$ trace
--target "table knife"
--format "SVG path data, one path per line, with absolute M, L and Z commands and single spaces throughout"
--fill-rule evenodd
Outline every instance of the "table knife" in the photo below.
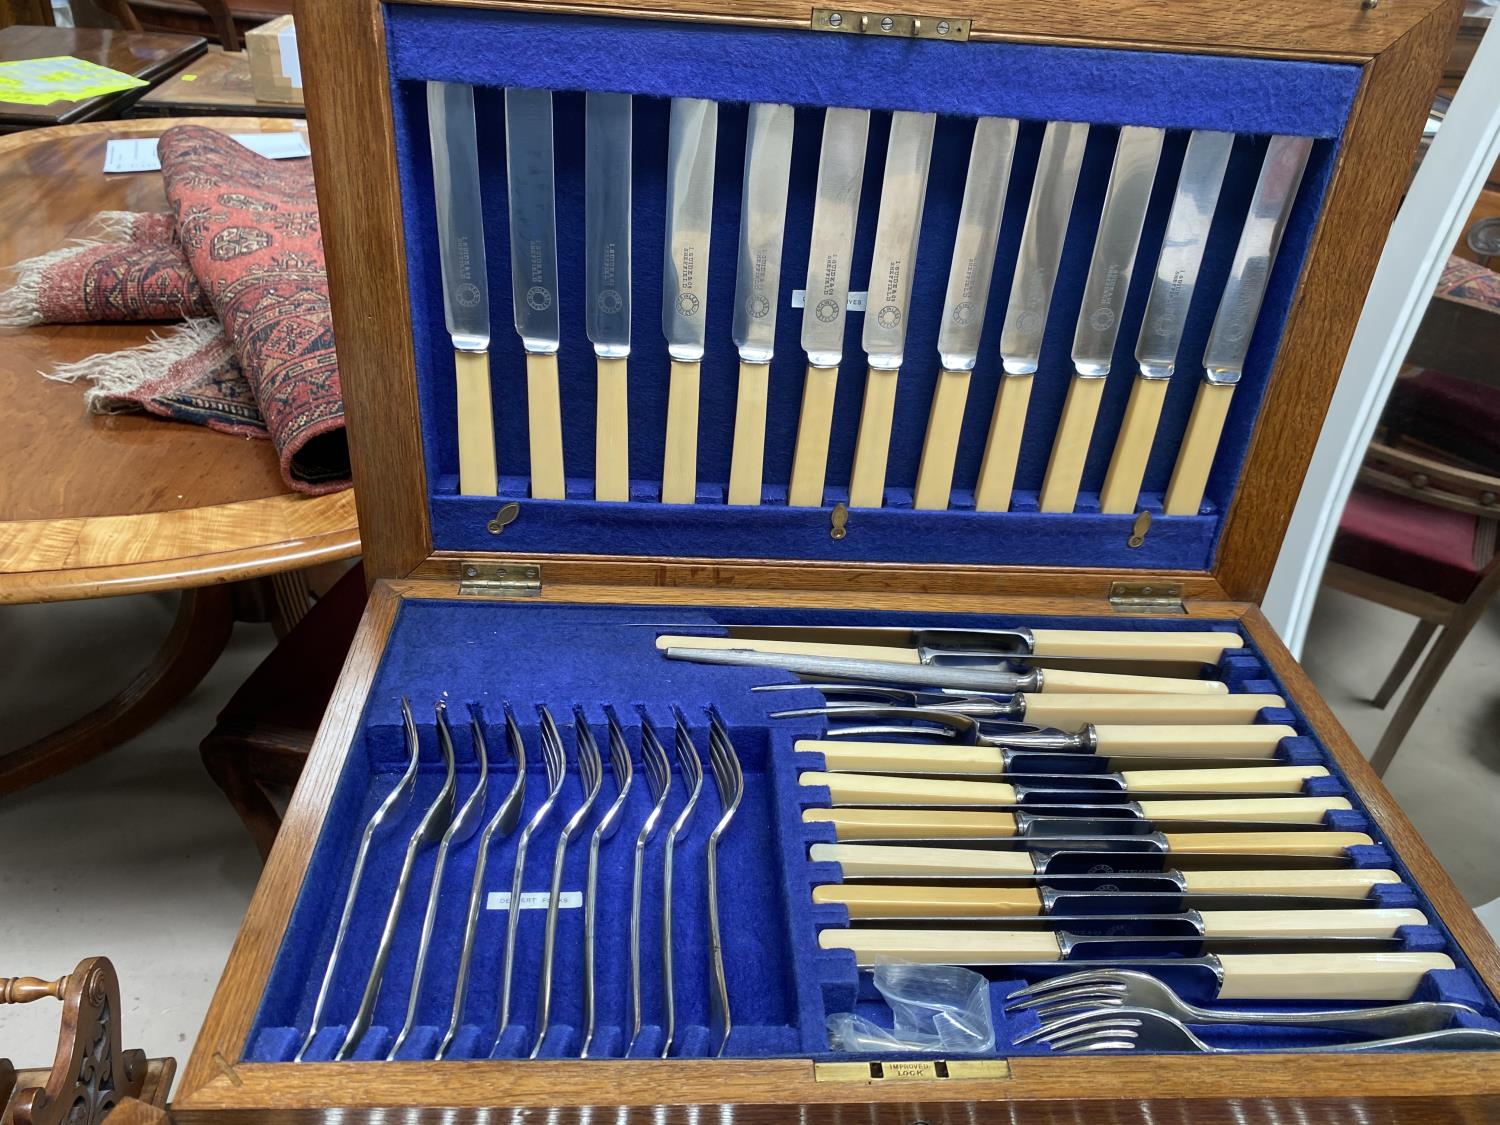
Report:
M 1311 138 L 1278 135 L 1271 138 L 1203 360 L 1204 372 L 1163 504 L 1166 515 L 1195 515 L 1199 510 L 1235 386 L 1241 377 L 1277 250 L 1296 197 L 1311 149 Z
M 1212 770 L 1216 772 L 1263 767 L 1277 762 L 1280 739 L 1296 736 L 1294 728 L 1275 724 L 1252 724 L 1204 729 L 1200 726 L 1118 726 L 1086 725 L 1088 739 L 1058 731 L 1049 738 L 1046 731 L 1027 725 L 1010 740 L 1020 744 L 954 745 L 950 743 L 873 742 L 833 738 L 798 740 L 795 750 L 825 754 L 844 763 L 864 754 L 872 761 L 916 756 L 933 766 L 924 772 L 985 774 L 1034 773 L 1083 773 L 1130 770 Z M 845 771 L 846 764 L 829 767 Z
M 1128 292 L 1132 272 L 1164 138 L 1163 129 L 1129 126 L 1121 128 L 1073 342 L 1072 356 L 1075 373 L 1068 390 L 1040 496 L 1039 510 L 1050 513 L 1073 512 Z
M 1326 909 L 1253 905 L 1237 910 L 1195 910 L 1172 913 L 1132 913 L 1078 914 L 1067 910 L 1050 912 L 969 915 L 955 912 L 941 899 L 937 909 L 925 909 L 925 888 L 912 888 L 920 893 L 910 896 L 911 913 L 879 914 L 850 912 L 850 930 L 908 929 L 1043 932 L 1073 935 L 1081 941 L 1119 940 L 1124 942 L 1205 939 L 1255 939 L 1322 938 L 1332 939 L 1338 948 L 1401 948 L 1400 944 L 1359 946 L 1344 940 L 1365 938 L 1391 943 L 1402 927 L 1429 925 L 1429 920 L 1419 909 L 1352 907 Z M 1266 896 L 1285 902 L 1284 896 Z
M 822 506 L 838 370 L 841 362 L 852 255 L 864 169 L 869 120 L 869 110 L 830 107 L 825 113 L 806 282 L 801 344 L 808 361 L 789 488 L 789 506 L 816 507 Z
M 427 82 L 427 96 L 446 328 L 454 342 L 457 434 L 460 494 L 496 496 L 498 487 L 489 365 L 490 319 L 473 88 L 462 83 Z
M 732 335 L 740 357 L 738 388 L 727 502 L 734 505 L 759 505 L 762 491 L 769 367 L 773 357 L 795 112 L 790 105 L 756 103 L 749 110 L 742 195 L 740 235 Z
M 903 361 L 904 341 L 911 312 L 910 297 L 917 257 L 936 114 L 896 111 L 892 117 L 868 287 L 868 303 L 863 325 L 862 344 L 867 356 L 867 378 L 850 481 L 849 507 L 882 507 L 899 369 Z
M 512 291 L 515 328 L 526 352 L 527 386 L 532 497 L 563 500 L 565 492 L 557 354 L 560 346 L 554 187 L 552 93 L 548 90 L 506 88 L 505 99 Z
M 596 355 L 597 381 L 595 475 L 595 500 L 607 501 L 629 500 L 629 467 L 627 362 L 630 350 L 631 309 L 632 97 L 627 94 L 590 92 L 586 93 L 585 152 L 586 327 Z
M 662 318 L 671 362 L 661 500 L 665 503 L 692 504 L 696 497 L 700 366 L 704 351 L 718 104 L 709 100 L 677 97 L 672 99 L 667 174 Z
M 1009 506 L 1033 378 L 1039 366 L 1040 352 L 1088 133 L 1086 123 L 1049 122 L 1045 131 L 1001 337 L 1002 377 L 981 462 L 975 497 L 977 511 L 1007 511 Z
M 942 510 L 949 506 L 954 468 L 972 369 L 976 366 L 1017 132 L 1015 119 L 983 117 L 976 123 L 938 340 L 941 367 L 934 390 L 914 494 L 915 509 Z
M 1195 131 L 1188 141 L 1135 352 L 1138 368 L 1101 493 L 1102 512 L 1127 515 L 1136 509 L 1142 481 L 1155 438 L 1164 399 L 1173 371 L 1234 138 L 1229 132 Z

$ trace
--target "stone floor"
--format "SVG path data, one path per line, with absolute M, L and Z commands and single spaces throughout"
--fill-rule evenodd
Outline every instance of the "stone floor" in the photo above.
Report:
M 201 769 L 196 748 L 219 709 L 272 643 L 266 627 L 238 626 L 229 650 L 200 688 L 158 726 L 108 757 L 0 803 L 0 974 L 59 975 L 87 955 L 105 953 L 113 959 L 122 979 L 126 1044 L 186 1059 L 258 874 L 258 858 L 238 820 Z M 1443 681 L 1389 774 L 1390 787 L 1472 903 L 1486 903 L 1500 895 L 1500 753 L 1500 611 L 1482 622 Z M 0 608 L 0 652 L 7 654 L 0 682 L 0 747 L 21 745 L 109 697 L 139 668 L 171 624 L 171 598 L 143 596 L 87 603 Z M 1384 716 L 1366 702 L 1406 638 L 1409 619 L 1345 596 L 1328 592 L 1319 604 L 1306 655 L 1307 668 L 1355 739 L 1368 750 L 1378 739 Z M 0 1053 L 21 1065 L 44 1065 L 51 1057 L 60 1008 L 39 1002 L 24 1008 L 0 1008 Z

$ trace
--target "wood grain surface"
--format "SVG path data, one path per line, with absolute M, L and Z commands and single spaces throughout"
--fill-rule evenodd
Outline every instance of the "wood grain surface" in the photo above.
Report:
M 91 415 L 84 412 L 83 387 L 47 380 L 38 373 L 97 352 L 136 347 L 164 326 L 115 324 L 0 327 L 0 378 L 6 389 L 9 422 L 0 439 L 0 602 L 51 600 L 227 581 L 359 553 L 353 499 L 348 492 L 313 498 L 288 492 L 272 444 L 139 414 Z M 104 146 L 109 137 L 158 135 L 170 125 L 157 119 L 83 124 L 0 136 L 0 199 L 26 199 L 28 221 L 0 225 L 0 266 L 54 249 L 79 233 L 100 210 L 164 211 L 166 206 L 159 173 L 103 175 Z M 296 124 L 284 119 L 182 119 L 235 131 L 283 131 Z
M 244 51 L 228 52 L 211 45 L 205 54 L 143 95 L 131 110 L 135 116 L 210 114 L 243 115 L 301 118 L 305 115 L 303 106 L 259 101 L 252 88 L 248 56 Z

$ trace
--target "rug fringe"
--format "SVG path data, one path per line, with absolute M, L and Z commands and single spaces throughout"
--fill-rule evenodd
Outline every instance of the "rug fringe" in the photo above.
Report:
M 80 234 L 80 238 L 100 242 L 125 243 L 133 241 L 137 224 L 144 217 L 150 218 L 149 213 L 119 210 L 100 212 L 91 220 Z
M 93 413 L 110 413 L 119 409 L 118 400 L 139 391 L 162 376 L 171 365 L 187 359 L 211 344 L 226 342 L 220 323 L 216 317 L 192 318 L 165 334 L 154 334 L 146 344 L 121 351 L 98 353 L 74 362 L 59 365 L 50 372 L 40 372 L 48 379 L 63 382 L 86 380 L 92 384 L 85 394 L 85 405 Z
M 104 244 L 96 240 L 74 240 L 50 252 L 15 263 L 10 269 L 12 274 L 12 286 L 0 291 L 0 325 L 24 327 L 42 323 L 43 317 L 40 306 L 41 289 L 47 270 L 64 262 L 82 252 Z

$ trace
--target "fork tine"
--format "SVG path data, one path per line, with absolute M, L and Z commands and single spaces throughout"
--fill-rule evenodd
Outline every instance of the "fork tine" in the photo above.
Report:
M 580 773 L 586 793 L 593 791 L 602 779 L 602 757 L 597 743 L 582 707 L 576 705 L 574 709 L 575 731 L 575 739 L 579 749 Z
M 1036 1010 L 1047 1005 L 1078 1000 L 1113 998 L 1124 997 L 1125 987 L 1112 985 L 1107 982 L 1093 983 L 1087 982 L 1057 990 L 1018 1002 L 1006 1005 L 1006 1011 Z
M 647 775 L 649 787 L 655 800 L 659 800 L 668 787 L 670 776 L 670 764 L 665 750 L 643 710 L 641 714 L 642 745 L 643 761 Z
M 561 782 L 566 769 L 566 753 L 556 724 L 547 706 L 539 704 L 537 708 L 539 716 L 544 758 L 550 788 L 556 788 Z
M 1100 1053 L 1114 1051 L 1134 1051 L 1140 1049 L 1140 1044 L 1131 1040 L 1107 1040 L 1092 1042 L 1085 1041 L 1069 1046 L 1064 1053 Z
M 1126 1006 L 1126 998 L 1122 996 L 1098 996 L 1093 998 L 1076 1000 L 1065 1003 L 1045 1006 L 1033 1009 L 1034 1013 L 1044 1025 L 1054 1023 L 1065 1016 L 1088 1010 L 1099 1010 L 1103 1008 L 1116 1008 Z
M 605 712 L 609 735 L 611 766 L 617 786 L 622 788 L 628 784 L 633 772 L 633 767 L 629 747 L 624 736 L 623 730 L 612 707 L 606 707 Z
M 1119 980 L 1113 969 L 1094 969 L 1074 972 L 1046 979 L 1014 991 L 1007 996 L 1006 1000 L 1015 1000 L 1019 998 L 1036 996 L 1056 989 L 1065 988 L 1087 981 L 1096 981 Z

